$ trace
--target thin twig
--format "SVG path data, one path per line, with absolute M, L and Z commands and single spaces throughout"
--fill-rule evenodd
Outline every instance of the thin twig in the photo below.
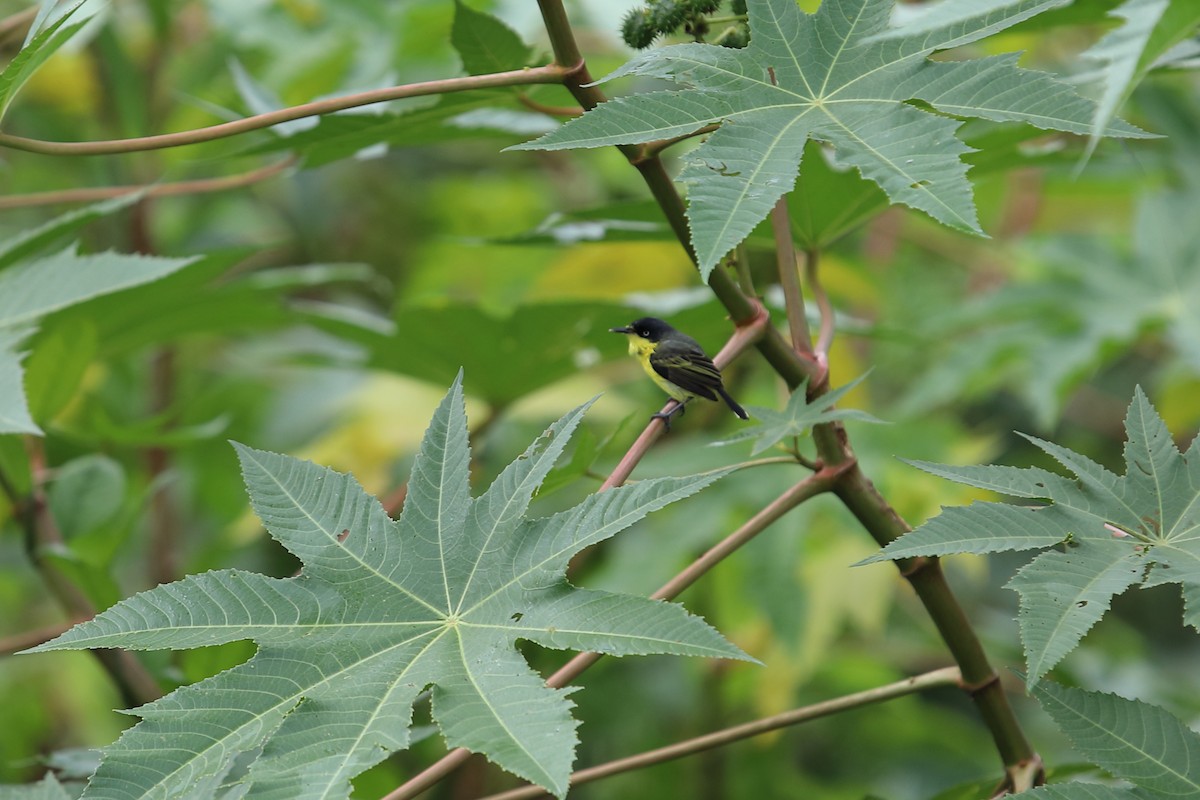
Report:
M 584 112 L 580 109 L 575 107 L 551 106 L 547 105 L 533 99 L 523 92 L 519 92 L 516 96 L 519 102 L 530 109 L 550 116 L 573 117 L 581 116 Z
M 645 143 L 642 147 L 643 158 L 650 158 L 658 156 L 661 152 L 674 145 L 692 138 L 714 132 L 719 128 L 719 123 L 713 123 L 704 126 L 692 132 L 669 138 Z
M 36 17 L 40 7 L 37 3 L 23 10 L 0 20 L 0 44 L 6 43 L 10 37 L 14 37 L 19 34 L 23 36 Z
M 86 142 L 55 142 L 32 139 L 0 133 L 0 145 L 29 152 L 57 155 L 97 155 L 146 151 L 212 141 L 298 119 L 399 99 L 489 88 L 523 85 L 561 83 L 572 70 L 555 64 L 490 74 L 446 79 L 382 88 L 303 104 L 243 118 L 238 120 L 181 132 L 134 138 Z
M 809 248 L 805 255 L 805 272 L 810 291 L 817 302 L 820 318 L 820 324 L 817 344 L 815 350 L 815 355 L 822 366 L 828 366 L 828 354 L 835 332 L 835 317 L 832 305 L 819 279 L 819 250 Z
M 799 281 L 797 257 L 791 232 L 789 216 L 785 197 L 780 197 L 771 212 L 771 223 L 774 234 L 779 277 L 784 294 L 788 321 L 793 347 L 800 356 L 810 358 L 814 357 L 803 296 Z
M 245 187 L 274 177 L 296 164 L 296 157 L 290 156 L 281 161 L 243 173 L 227 176 L 166 183 L 83 188 L 12 195 L 0 197 L 0 210 L 56 204 L 93 202 L 141 192 L 146 197 L 160 197 L 203 194 Z
M 917 675 L 905 680 L 792 710 L 675 743 L 671 745 L 577 771 L 570 776 L 571 788 L 600 779 L 684 757 L 766 733 L 845 711 L 938 687 L 958 684 L 960 680 L 959 670 L 953 666 Z M 521 800 L 550 796 L 541 786 L 531 785 L 487 796 L 480 800 Z

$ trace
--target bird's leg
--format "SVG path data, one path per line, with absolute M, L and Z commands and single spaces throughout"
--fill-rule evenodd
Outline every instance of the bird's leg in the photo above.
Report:
M 657 412 L 651 415 L 651 419 L 661 419 L 664 423 L 666 432 L 669 432 L 671 428 L 671 421 L 673 416 L 677 414 L 682 417 L 685 412 L 685 404 L 675 399 L 674 401 L 676 405 L 666 412 Z

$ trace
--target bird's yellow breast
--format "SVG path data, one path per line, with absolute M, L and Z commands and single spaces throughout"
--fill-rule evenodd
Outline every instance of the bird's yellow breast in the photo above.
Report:
M 628 339 L 628 352 L 637 359 L 649 377 L 664 391 L 673 398 L 682 402 L 692 397 L 690 393 L 668 381 L 655 370 L 649 361 L 658 344 L 634 334 L 626 334 Z

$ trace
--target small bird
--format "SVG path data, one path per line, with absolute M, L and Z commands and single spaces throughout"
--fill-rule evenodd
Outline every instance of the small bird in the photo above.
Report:
M 630 354 L 636 357 L 652 380 L 672 398 L 679 402 L 679 407 L 668 413 L 657 412 L 653 417 L 663 419 L 669 430 L 671 416 L 677 411 L 682 414 L 686 402 L 696 396 L 715 401 L 719 395 L 740 419 L 748 419 L 746 412 L 726 391 L 719 370 L 694 339 L 680 332 L 661 319 L 646 316 L 623 327 L 609 329 L 614 333 L 625 334 L 628 338 Z

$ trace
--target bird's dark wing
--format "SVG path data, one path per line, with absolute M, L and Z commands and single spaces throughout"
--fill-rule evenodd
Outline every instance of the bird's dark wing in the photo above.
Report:
M 666 380 L 695 395 L 712 400 L 718 399 L 715 390 L 722 385 L 720 372 L 710 359 L 696 346 L 692 346 L 686 343 L 662 342 L 656 348 L 649 360 L 653 369 Z

